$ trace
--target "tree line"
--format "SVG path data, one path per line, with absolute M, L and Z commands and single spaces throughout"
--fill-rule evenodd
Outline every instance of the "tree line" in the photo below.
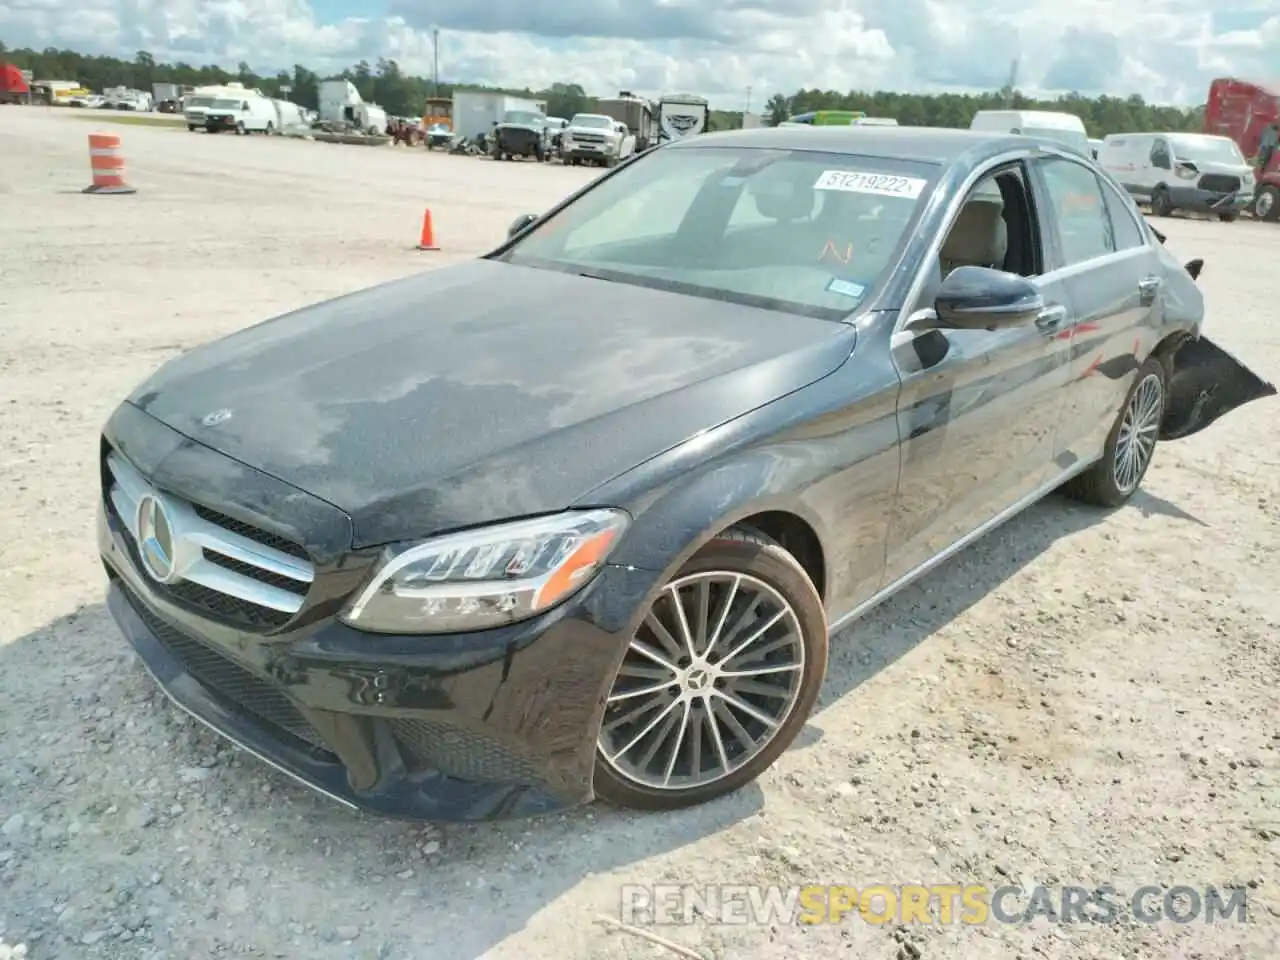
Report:
M 233 71 L 214 65 L 157 62 L 150 53 L 140 50 L 132 60 L 53 48 L 38 51 L 27 48 L 8 49 L 0 41 L 0 60 L 32 71 L 38 80 L 74 80 L 95 91 L 118 85 L 150 91 L 153 83 L 166 82 L 196 86 L 237 81 L 272 96 L 284 97 L 314 110 L 318 104 L 318 85 L 323 79 L 340 78 L 351 80 L 365 100 L 380 104 L 393 116 L 420 116 L 428 96 L 450 97 L 455 90 L 492 90 L 546 101 L 548 115 L 565 117 L 592 110 L 596 100 L 577 83 L 556 83 L 543 90 L 504 88 L 456 82 L 435 83 L 430 79 L 406 74 L 395 60 L 362 61 L 335 75 L 322 75 L 301 64 L 272 75 L 259 75 L 242 61 Z M 1058 110 L 1078 115 L 1093 138 L 1121 132 L 1166 131 L 1200 132 L 1204 109 L 1151 105 L 1138 95 L 1087 97 L 1076 92 L 1053 100 L 1037 100 L 1007 88 L 982 94 L 938 94 L 801 89 L 790 95 L 775 93 L 762 110 L 765 124 L 776 124 L 795 114 L 822 109 L 859 110 L 870 116 L 895 118 L 904 126 L 967 127 L 977 110 L 1002 108 Z M 711 118 L 711 129 L 730 129 L 742 126 L 742 112 L 715 110 Z

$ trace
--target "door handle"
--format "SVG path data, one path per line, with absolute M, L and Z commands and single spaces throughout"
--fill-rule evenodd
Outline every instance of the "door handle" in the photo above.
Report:
M 1147 305 L 1153 302 L 1158 291 L 1161 285 L 1161 278 L 1154 276 L 1148 276 L 1139 281 L 1138 288 L 1142 304 Z
M 1067 308 L 1062 305 L 1052 305 L 1041 311 L 1036 318 L 1036 325 L 1043 333 L 1055 333 L 1067 317 Z

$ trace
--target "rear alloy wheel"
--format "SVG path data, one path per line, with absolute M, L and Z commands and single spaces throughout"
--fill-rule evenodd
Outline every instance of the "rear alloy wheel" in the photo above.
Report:
M 595 793 L 618 806 L 655 810 L 691 807 L 731 792 L 760 776 L 793 741 L 814 707 L 827 664 L 827 627 L 821 599 L 801 565 L 777 543 L 751 531 L 731 530 L 710 541 L 659 594 L 628 646 L 607 699 L 597 746 Z
M 1113 507 L 1122 505 L 1137 491 L 1152 461 L 1166 404 L 1165 370 L 1157 358 L 1151 357 L 1143 364 L 1127 396 L 1119 416 L 1108 437 L 1102 459 L 1086 472 L 1065 485 L 1064 491 L 1075 498 L 1098 506 Z

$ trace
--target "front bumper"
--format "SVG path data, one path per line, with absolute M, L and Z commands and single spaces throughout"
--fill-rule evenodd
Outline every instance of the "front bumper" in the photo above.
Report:
M 496 141 L 501 152 L 517 155 L 531 156 L 537 153 L 542 144 L 540 139 L 536 134 L 520 131 L 500 131 L 496 135 Z
M 168 598 L 141 570 L 132 540 L 114 511 L 99 505 L 98 544 L 109 580 L 108 606 L 119 627 L 169 698 L 201 722 L 271 765 L 342 804 L 379 815 L 434 821 L 488 820 L 527 816 L 565 808 L 591 799 L 596 735 L 609 683 L 656 575 L 631 568 L 607 567 L 589 587 L 563 607 L 527 623 L 472 634 L 428 637 L 367 634 L 347 627 L 331 615 L 309 620 L 306 608 L 293 621 L 307 625 L 261 633 L 222 625 Z
M 576 160 L 586 160 L 602 162 L 608 159 L 613 154 L 608 144 L 597 144 L 573 142 L 563 147 L 563 155 L 565 159 Z
M 1175 208 L 1193 212 L 1221 214 L 1226 213 L 1237 213 L 1249 207 L 1253 200 L 1253 191 L 1251 185 L 1247 185 L 1236 192 L 1226 193 L 1207 190 L 1197 187 L 1170 187 L 1170 199 Z

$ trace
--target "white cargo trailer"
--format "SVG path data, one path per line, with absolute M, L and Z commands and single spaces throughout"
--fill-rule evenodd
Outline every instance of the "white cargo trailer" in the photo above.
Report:
M 483 91 L 455 91 L 453 98 L 453 132 L 455 136 L 461 136 L 471 139 L 481 134 L 489 134 L 496 122 L 500 122 L 507 111 L 512 110 L 532 111 L 545 114 L 546 102 L 497 92 Z

